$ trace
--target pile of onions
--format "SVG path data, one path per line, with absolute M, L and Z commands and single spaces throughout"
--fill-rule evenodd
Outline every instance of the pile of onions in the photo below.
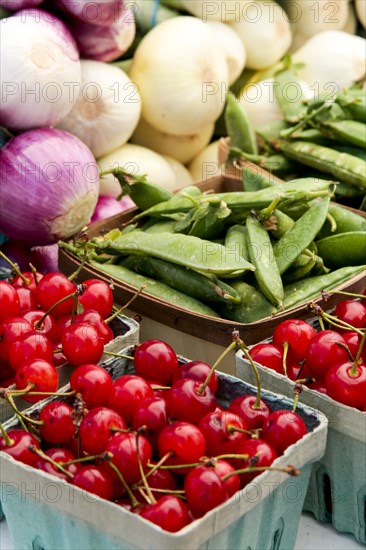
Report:
M 164 160 L 166 161 L 172 170 L 175 176 L 175 189 L 179 189 L 183 187 L 191 185 L 193 183 L 193 179 L 190 173 L 186 167 L 181 163 L 175 159 L 166 155 L 163 155 Z
M 218 159 L 219 151 L 219 140 L 213 142 L 197 155 L 197 157 L 187 166 L 194 182 L 204 181 L 213 177 L 222 175 L 225 171 L 225 166 L 220 163 Z
M 163 0 L 163 2 L 178 9 L 184 9 L 204 22 L 211 21 L 221 21 L 224 23 L 240 18 L 242 0 L 238 1 L 239 0 Z
M 130 73 L 131 78 L 138 86 L 142 100 L 142 114 L 145 120 L 155 128 L 173 135 L 188 135 L 197 133 L 215 121 L 223 111 L 228 83 L 228 70 L 225 55 L 207 25 L 198 19 L 190 16 L 180 16 L 163 22 L 150 31 L 142 40 L 135 53 Z
M 80 89 L 80 67 L 79 54 L 74 39 L 64 24 L 56 17 L 46 12 L 35 9 L 19 11 L 15 16 L 0 21 L 0 29 L 2 38 L 1 59 L 1 102 L 0 123 L 9 129 L 22 130 L 38 127 L 55 125 L 66 116 L 77 99 Z
M 96 61 L 81 60 L 82 76 L 81 92 L 76 103 L 71 111 L 61 122 L 58 127 L 75 135 L 89 147 L 95 157 L 98 158 L 125 144 L 131 136 L 136 127 L 140 116 L 141 108 L 140 96 L 135 85 L 122 70 L 112 65 Z
M 43 128 L 28 131 L 12 139 L 0 151 L 0 172 L 2 176 L 0 191 L 0 231 L 9 237 L 40 245 L 51 244 L 74 235 L 89 223 L 97 202 L 99 187 L 99 172 L 94 158 L 87 146 L 74 136 L 60 130 L 48 128 Z
M 229 85 L 231 85 L 237 80 L 244 70 L 246 59 L 246 53 L 244 45 L 237 32 L 229 26 L 223 23 L 216 21 L 208 21 L 207 24 L 214 34 L 215 40 L 218 40 L 225 55 L 229 73 Z
M 96 25 L 107 26 L 111 24 L 119 17 L 123 10 L 124 0 L 99 0 L 95 1 L 85 0 L 56 0 L 57 5 L 67 12 L 74 16 L 74 17 L 92 25 Z

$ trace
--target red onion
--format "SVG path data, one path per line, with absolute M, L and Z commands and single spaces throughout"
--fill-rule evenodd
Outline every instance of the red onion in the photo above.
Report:
M 68 26 L 73 34 L 77 43 L 82 58 L 108 62 L 117 59 L 127 51 L 133 42 L 136 30 L 134 16 L 133 12 L 127 7 L 117 19 L 108 26 L 97 26 L 73 19 L 68 22 Z
M 45 246 L 33 246 L 27 242 L 11 239 L 0 247 L 0 249 L 12 262 L 16 263 L 21 271 L 30 271 L 30 262 L 39 272 L 44 274 L 50 272 L 58 271 L 58 248 L 57 244 Z M 0 269 L 3 268 L 7 269 L 11 272 L 12 268 L 8 262 L 2 258 L 0 258 Z
M 54 272 L 59 271 L 59 251 L 57 243 L 52 245 L 32 247 L 30 250 L 31 254 L 31 263 L 40 273 L 45 274 L 50 272 Z
M 12 262 L 17 264 L 20 270 L 25 271 L 29 271 L 29 264 L 31 261 L 31 255 L 29 246 L 24 242 L 11 239 L 4 243 L 0 248 L 1 252 L 7 256 Z M 4 268 L 10 271 L 12 270 L 11 265 L 2 258 L 0 258 L 0 268 Z
M 119 213 L 129 209 L 135 207 L 135 204 L 129 196 L 125 196 L 118 202 L 115 197 L 107 195 L 100 195 L 98 199 L 97 205 L 91 220 L 91 223 L 101 220 L 105 219 Z
M 55 125 L 67 115 L 78 98 L 80 91 L 81 68 L 76 44 L 69 30 L 57 17 L 45 11 L 36 9 L 18 11 L 15 15 L 0 21 L 1 35 L 1 101 L 0 124 L 10 129 L 23 130 L 38 127 Z
M 0 6 L 4 7 L 4 8 L 12 11 L 16 11 L 21 9 L 30 8 L 40 5 L 43 1 L 44 0 L 0 0 Z
M 57 0 L 57 5 L 61 7 L 61 8 L 75 17 L 87 23 L 94 25 L 108 26 L 118 19 L 123 9 L 124 0 L 100 0 L 96 1 L 84 0 Z
M 61 130 L 48 128 L 42 128 L 28 131 L 12 139 L 0 151 L 0 173 L 2 180 L 0 191 L 0 230 L 9 237 L 27 241 L 39 245 L 52 244 L 61 239 L 65 239 L 78 232 L 89 222 L 96 205 L 99 191 L 99 172 L 94 158 L 87 146 L 74 136 Z

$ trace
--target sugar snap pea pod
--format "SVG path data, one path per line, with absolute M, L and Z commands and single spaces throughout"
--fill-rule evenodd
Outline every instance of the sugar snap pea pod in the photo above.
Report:
M 336 234 L 317 241 L 318 252 L 324 261 L 325 265 L 332 269 L 354 265 L 362 265 L 366 260 L 366 231 L 354 231 L 351 232 Z
M 288 172 L 296 168 L 296 163 L 290 160 L 283 155 L 277 153 L 269 156 L 263 155 L 257 155 L 241 152 L 240 156 L 234 148 L 231 148 L 231 154 L 236 160 L 240 159 L 244 159 L 249 161 L 257 165 L 267 171 L 271 173 L 277 173 Z
M 332 148 L 339 152 L 347 153 L 348 154 L 366 161 L 366 150 L 361 149 L 361 148 L 348 145 L 343 145 L 336 143 L 332 144 Z M 329 140 L 328 143 L 329 145 Z
M 267 231 L 271 231 L 272 235 L 279 239 L 294 225 L 294 220 L 289 216 L 285 213 L 280 210 L 276 209 L 278 203 L 278 199 L 275 199 L 268 207 L 260 211 L 258 215 L 264 226 Z
M 313 143 L 326 146 L 329 144 L 329 140 L 318 130 L 314 128 L 309 128 L 311 129 L 306 129 L 298 131 L 291 135 L 291 138 L 299 140 Z
M 255 215 L 250 215 L 247 220 L 246 226 L 247 232 L 247 241 L 250 259 L 255 268 L 254 274 L 259 287 L 263 294 L 276 306 L 281 304 L 284 296 L 282 280 L 276 262 L 271 241 L 267 231 Z
M 280 184 L 285 183 L 281 179 L 255 165 L 249 163 L 244 165 L 242 169 L 243 181 L 244 188 L 246 192 L 253 192 Z
M 362 122 L 351 120 L 330 120 L 326 122 L 322 122 L 319 126 L 320 131 L 325 135 L 331 138 L 341 142 L 365 149 L 366 147 L 366 137 L 365 124 Z
M 319 297 L 321 290 L 331 290 L 340 285 L 346 282 L 353 277 L 365 271 L 365 265 L 362 266 L 349 266 L 338 269 L 327 274 L 311 277 L 289 284 L 284 287 L 285 294 L 284 303 L 284 308 L 287 310 L 308 301 Z
M 336 230 L 333 234 L 345 233 L 353 231 L 366 231 L 366 218 L 331 201 L 328 211 L 336 222 Z M 330 224 L 327 219 L 317 237 L 318 239 L 322 239 L 331 235 L 332 233 Z
M 223 233 L 224 229 L 227 225 L 229 216 L 231 215 L 231 211 L 223 200 L 218 203 L 207 203 L 200 206 L 195 212 L 193 219 L 193 223 L 188 233 L 190 235 L 209 240 L 219 237 Z
M 249 256 L 248 244 L 247 243 L 246 229 L 244 225 L 235 224 L 228 229 L 225 238 L 225 247 L 227 251 L 231 250 L 240 257 L 242 257 L 248 261 L 250 261 Z
M 102 272 L 133 287 L 137 290 L 143 286 L 145 287 L 142 293 L 153 296 L 176 306 L 199 314 L 217 318 L 219 316 L 215 311 L 205 304 L 161 282 L 136 273 L 121 265 L 107 264 L 100 264 L 95 262 L 91 262 L 92 265 Z
M 294 160 L 323 172 L 331 174 L 337 180 L 348 184 L 354 186 L 366 189 L 366 162 L 360 159 L 344 153 L 340 153 L 332 149 L 314 144 L 300 141 L 283 141 L 276 144 L 284 153 L 285 155 Z
M 361 197 L 365 195 L 365 191 L 363 189 L 356 187 L 352 187 L 345 183 L 338 183 L 335 192 L 337 197 L 348 199 L 351 199 Z
M 196 270 L 215 274 L 219 275 L 224 274 L 229 274 L 235 271 L 239 271 L 254 270 L 254 266 L 242 258 L 238 258 L 238 262 L 233 260 L 222 245 L 216 244 L 190 235 L 164 233 L 159 240 L 155 234 L 149 234 L 142 231 L 134 231 L 127 235 L 123 235 L 113 241 L 109 241 L 99 242 L 96 246 L 101 251 L 107 251 L 112 254 L 122 255 L 147 255 L 169 261 Z
M 306 108 L 303 103 L 304 97 L 300 82 L 295 72 L 290 69 L 285 69 L 276 73 L 274 79 L 274 90 L 276 99 L 286 121 L 290 123 L 294 123 L 298 122 L 306 111 Z
M 323 260 L 320 256 L 316 255 L 315 258 L 315 264 L 310 274 L 312 276 L 321 275 L 326 274 L 330 272 L 330 269 L 325 266 Z
M 226 303 L 231 302 L 236 304 L 240 303 L 241 299 L 236 291 L 228 285 L 215 277 L 211 278 L 197 272 L 161 259 L 144 256 L 130 256 L 121 264 L 134 271 L 158 280 L 192 297 L 204 302 L 213 303 Z
M 148 223 L 150 224 L 146 227 L 147 223 L 143 228 L 143 230 L 148 233 L 174 233 L 174 230 L 176 223 L 174 220 L 162 220 L 156 221 L 155 219 L 151 219 L 155 223 Z
M 351 117 L 356 120 L 362 122 L 366 123 L 366 99 L 364 91 L 361 91 L 361 93 L 356 95 L 352 95 L 345 93 L 338 93 L 336 100 L 346 111 L 350 113 Z
M 240 323 L 251 323 L 271 316 L 276 313 L 276 309 L 266 297 L 258 290 L 253 286 L 241 281 L 232 282 L 232 287 L 237 291 L 241 299 L 241 304 L 237 306 L 231 304 L 218 309 L 223 318 Z
M 274 254 L 278 269 L 281 275 L 288 269 L 310 244 L 314 240 L 324 223 L 328 212 L 330 197 L 318 201 L 308 209 L 281 238 L 274 244 Z
M 300 255 L 291 267 L 291 268 L 284 273 L 282 278 L 284 283 L 290 283 L 295 281 L 300 280 L 310 275 L 310 273 L 316 264 L 316 257 L 314 253 L 310 255 L 305 252 Z
M 274 121 L 268 124 L 263 125 L 259 127 L 256 127 L 256 131 L 257 135 L 261 137 L 265 142 L 270 143 L 275 140 L 280 138 L 281 132 L 289 128 L 290 126 L 286 121 L 282 120 L 277 120 L 279 121 Z
M 202 195 L 202 191 L 195 185 L 190 185 L 180 189 L 174 194 L 172 198 L 179 198 L 182 196 L 189 195 L 193 197 L 197 197 L 201 195 Z
M 230 138 L 231 146 L 238 148 L 244 152 L 252 154 L 257 154 L 258 152 L 255 133 L 250 123 L 247 115 L 245 111 L 233 94 L 229 93 L 227 97 L 227 102 L 225 110 L 225 122 L 228 135 Z

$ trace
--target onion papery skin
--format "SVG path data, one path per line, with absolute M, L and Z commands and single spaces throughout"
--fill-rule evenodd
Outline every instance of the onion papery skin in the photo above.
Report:
M 99 26 L 108 26 L 117 20 L 122 13 L 124 1 L 122 0 L 99 0 L 95 1 L 85 0 L 57 0 L 56 4 L 66 12 L 83 21 L 89 24 Z
M 123 55 L 131 46 L 135 37 L 136 31 L 136 27 L 133 12 L 127 7 L 121 14 L 119 18 L 107 26 L 102 26 L 92 25 L 85 22 L 73 19 L 68 21 L 68 25 L 75 39 L 79 49 L 80 54 L 83 59 L 89 59 L 106 62 L 114 61 Z
M 76 100 L 80 91 L 80 82 L 81 70 L 78 50 L 74 39 L 64 23 L 50 13 L 36 9 L 18 11 L 14 16 L 1 20 L 0 24 L 1 42 L 1 101 L 0 124 L 12 130 L 26 130 L 38 127 L 55 125 L 68 114 Z
M 0 152 L 0 172 L 1 176 L 0 199 L 0 230 L 10 238 L 20 239 L 38 245 L 54 244 L 61 239 L 65 239 L 78 232 L 88 224 L 96 206 L 99 189 L 99 171 L 92 153 L 78 138 L 58 129 L 41 128 L 28 131 L 12 139 Z

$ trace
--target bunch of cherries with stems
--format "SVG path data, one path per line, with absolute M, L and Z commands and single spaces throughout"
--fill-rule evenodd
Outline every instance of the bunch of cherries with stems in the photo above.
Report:
M 317 317 L 320 327 L 318 331 L 308 322 L 298 319 L 285 320 L 275 328 L 271 343 L 260 343 L 250 349 L 251 358 L 258 363 L 288 377 L 294 381 L 299 380 L 312 389 L 325 394 L 338 402 L 366 412 L 366 291 L 362 294 L 338 291 L 323 293 L 324 298 L 328 299 L 331 294 L 339 294 L 346 298 L 339 302 L 331 313 L 325 311 L 317 305 L 310 304 L 311 309 Z
M 82 364 L 72 373 L 69 393 L 55 397 L 40 408 L 39 414 L 28 415 L 24 412 L 16 411 L 21 427 L 6 431 L 1 427 L 0 450 L 23 462 L 61 478 L 83 489 L 115 503 L 170 532 L 175 532 L 227 500 L 266 469 L 273 469 L 292 475 L 300 475 L 294 466 L 280 467 L 271 464 L 289 447 L 307 434 L 307 427 L 295 410 L 284 409 L 273 411 L 261 397 L 261 384 L 256 366 L 252 363 L 258 382 L 257 394 L 237 396 L 225 410 L 218 399 L 219 379 L 215 371 L 222 358 L 230 351 L 239 347 L 250 358 L 246 347 L 235 331 L 232 342 L 212 367 L 200 361 L 192 361 L 179 366 L 177 354 L 167 343 L 159 340 L 148 340 L 137 346 L 132 358 L 135 374 L 126 373 L 114 380 L 106 370 L 95 364 Z M 3 398 L 12 397 L 12 390 L 3 390 Z M 25 388 L 22 392 L 32 398 L 31 388 Z

